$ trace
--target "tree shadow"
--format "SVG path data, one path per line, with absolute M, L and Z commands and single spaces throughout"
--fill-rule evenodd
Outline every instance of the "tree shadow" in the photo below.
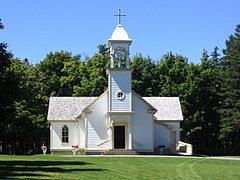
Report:
M 14 161 L 12 160 L 8 161 L 4 161 L 0 160 L 0 179 L 14 178 L 15 177 L 21 178 L 40 177 L 50 178 L 53 175 L 49 175 L 43 174 L 44 172 L 51 173 L 57 172 L 58 173 L 84 172 L 89 171 L 104 171 L 107 169 L 93 168 L 83 168 L 83 166 L 87 165 L 91 165 L 93 164 L 81 161 L 25 161 L 27 160 L 21 161 L 22 160 Z M 67 166 L 66 168 L 64 167 Z
M 1 165 L 12 166 L 33 166 L 31 167 L 36 166 L 51 166 L 68 165 L 86 165 L 91 164 L 86 162 L 80 161 L 32 161 L 20 160 L 16 160 L 4 161 L 0 160 L 0 167 Z

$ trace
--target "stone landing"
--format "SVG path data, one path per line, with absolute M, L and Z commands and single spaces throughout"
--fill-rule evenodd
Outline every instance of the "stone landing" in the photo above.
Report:
M 106 150 L 105 155 L 137 155 L 139 154 L 135 151 L 127 149 L 113 149 L 111 150 L 107 151 Z

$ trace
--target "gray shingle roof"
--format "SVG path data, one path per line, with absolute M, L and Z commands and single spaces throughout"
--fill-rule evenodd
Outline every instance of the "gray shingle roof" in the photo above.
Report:
M 92 103 L 98 98 L 96 97 L 50 97 L 47 120 L 73 120 L 82 113 L 82 110 Z M 176 120 L 178 121 L 183 119 L 180 102 L 178 97 L 143 97 L 143 99 L 153 106 L 158 111 L 153 115 L 155 116 L 157 120 L 171 120 L 175 121 Z
M 47 120 L 75 120 L 76 117 L 79 116 L 83 109 L 94 101 L 97 97 L 50 97 L 49 104 Z
M 180 102 L 179 97 L 143 97 L 143 99 L 153 106 L 157 111 L 154 115 L 157 119 L 158 120 L 183 120 L 183 117 Z

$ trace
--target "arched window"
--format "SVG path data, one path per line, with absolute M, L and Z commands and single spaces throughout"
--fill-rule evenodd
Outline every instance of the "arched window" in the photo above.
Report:
M 68 143 L 69 141 L 69 134 L 68 127 L 65 125 L 62 129 L 62 142 L 64 143 Z

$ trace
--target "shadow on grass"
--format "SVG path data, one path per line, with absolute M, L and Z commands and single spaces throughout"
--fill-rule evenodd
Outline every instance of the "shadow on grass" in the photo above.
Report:
M 44 178 L 51 177 L 55 172 L 58 173 L 66 173 L 75 172 L 94 171 L 105 171 L 105 169 L 95 168 L 83 168 L 84 165 L 91 165 L 90 163 L 79 161 L 81 162 L 73 161 L 22 161 L 4 161 L 0 160 L 0 179 L 15 178 L 13 177 L 20 178 L 41 177 L 46 177 Z M 49 175 L 43 174 L 45 173 L 50 173 Z M 65 169 L 64 166 L 68 166 Z

